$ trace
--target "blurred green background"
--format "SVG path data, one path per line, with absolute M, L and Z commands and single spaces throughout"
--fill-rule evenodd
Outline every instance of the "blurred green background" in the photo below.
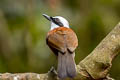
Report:
M 76 55 L 75 60 L 78 65 L 79 61 L 85 58 L 99 43 L 114 27 L 120 20 L 120 0 L 0 0 L 0 71 L 1 73 L 8 72 L 16 73 L 17 72 L 31 72 L 44 73 L 48 71 L 51 67 L 52 66 L 56 64 L 56 58 L 46 44 L 45 39 L 46 41 L 46 35 L 50 28 L 50 22 L 45 19 L 41 14 L 45 13 L 51 16 L 55 16 L 57 15 L 65 17 L 69 22 L 71 27 L 76 33 L 78 37 L 79 41 L 79 45 L 77 49 L 76 50 Z M 118 55 L 113 62 L 113 64 L 112 68 L 110 72 L 111 76 L 117 80 L 120 80 L 120 55 Z

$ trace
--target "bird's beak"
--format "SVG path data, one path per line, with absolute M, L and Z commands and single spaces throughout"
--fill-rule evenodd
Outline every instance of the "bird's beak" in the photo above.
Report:
M 42 15 L 48 20 L 51 21 L 51 17 L 45 14 Z

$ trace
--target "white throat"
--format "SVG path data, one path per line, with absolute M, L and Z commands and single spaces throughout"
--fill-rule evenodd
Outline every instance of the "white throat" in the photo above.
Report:
M 60 16 L 57 16 L 52 18 L 59 18 L 60 22 L 64 25 L 62 27 L 66 27 L 69 28 L 69 24 L 67 20 L 64 18 Z M 49 30 L 52 30 L 59 27 L 61 26 L 59 26 L 51 21 L 51 29 Z

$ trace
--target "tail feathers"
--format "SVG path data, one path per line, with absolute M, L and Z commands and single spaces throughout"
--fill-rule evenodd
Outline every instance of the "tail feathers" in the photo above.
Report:
M 64 54 L 58 53 L 58 77 L 62 79 L 66 78 L 67 77 L 68 77 L 72 78 L 76 76 L 76 67 L 75 69 L 76 65 L 74 59 L 74 52 L 73 54 L 67 53 Z
M 68 77 L 72 78 L 76 76 L 76 65 L 74 59 L 74 55 L 75 53 L 71 54 L 67 54 L 66 65 L 67 63 L 66 69 L 67 67 L 67 73 Z
M 63 78 L 67 77 L 66 64 L 66 56 L 62 55 L 64 54 L 58 53 L 58 77 L 63 79 Z

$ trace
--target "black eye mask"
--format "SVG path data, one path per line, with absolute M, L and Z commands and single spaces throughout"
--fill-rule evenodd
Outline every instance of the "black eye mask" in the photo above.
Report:
M 50 17 L 50 18 L 52 21 L 53 22 L 57 25 L 61 27 L 65 26 L 60 22 L 61 21 L 57 18 Z

